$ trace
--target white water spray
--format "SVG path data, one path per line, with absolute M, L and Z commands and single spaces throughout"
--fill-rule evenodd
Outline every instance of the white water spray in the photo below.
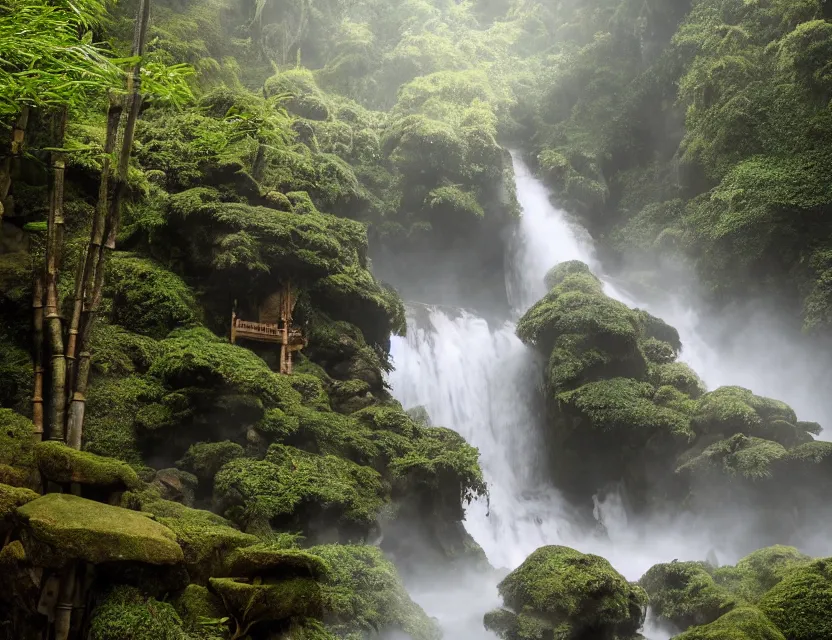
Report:
M 636 580 L 653 564 L 674 560 L 703 560 L 715 546 L 722 561 L 735 561 L 731 551 L 682 521 L 630 523 L 619 493 L 596 496 L 593 513 L 608 535 L 601 535 L 586 526 L 546 478 L 541 416 L 538 407 L 542 377 L 539 357 L 516 337 L 512 322 L 497 327 L 466 311 L 410 305 L 407 337 L 393 339 L 392 354 L 395 370 L 388 378 L 395 396 L 407 408 L 423 404 L 435 424 L 452 427 L 480 451 L 482 469 L 490 491 L 490 503 L 476 502 L 467 509 L 465 527 L 482 547 L 493 566 L 514 569 L 535 549 L 545 544 L 561 544 L 606 557 L 627 579 Z M 506 284 L 509 299 L 517 317 L 545 294 L 544 275 L 556 263 L 576 259 L 587 263 L 596 274 L 601 275 L 590 236 L 561 211 L 552 206 L 546 189 L 517 156 L 513 158 L 523 216 L 510 250 Z M 476 580 L 470 584 L 435 584 L 426 589 L 418 586 L 412 593 L 431 615 L 439 617 L 448 637 L 463 640 L 492 637 L 481 629 L 482 614 L 499 604 L 494 584 Z M 640 306 L 678 327 L 685 348 L 683 356 L 695 369 L 706 372 L 720 371 L 715 353 L 697 333 L 695 313 L 679 303 L 659 310 L 639 304 L 603 277 L 607 294 L 631 306 Z M 644 632 L 650 640 L 664 640 L 672 634 L 648 623 Z M 721 378 L 706 376 L 706 382 L 723 382 Z

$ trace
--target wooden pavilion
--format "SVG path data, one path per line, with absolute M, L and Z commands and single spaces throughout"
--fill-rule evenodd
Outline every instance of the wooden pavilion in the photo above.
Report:
M 240 338 L 262 342 L 276 343 L 281 345 L 280 372 L 289 375 L 292 371 L 292 353 L 300 350 L 307 345 L 307 340 L 300 328 L 292 325 L 292 314 L 297 298 L 297 292 L 293 290 L 290 283 L 286 283 L 262 301 L 258 309 L 259 318 L 257 322 L 240 319 L 237 315 L 236 306 L 232 313 L 231 332 L 231 342 L 235 343 Z

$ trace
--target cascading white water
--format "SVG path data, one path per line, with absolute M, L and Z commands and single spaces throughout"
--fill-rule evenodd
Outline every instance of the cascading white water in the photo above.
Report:
M 596 496 L 594 513 L 607 531 L 606 537 L 585 528 L 554 487 L 547 483 L 543 456 L 542 425 L 538 407 L 542 377 L 539 357 L 517 339 L 512 322 L 495 327 L 465 310 L 410 305 L 407 338 L 394 338 L 392 345 L 393 371 L 388 379 L 395 397 L 407 408 L 423 404 L 435 424 L 452 427 L 480 451 L 482 469 L 490 491 L 490 503 L 476 502 L 467 509 L 465 525 L 495 567 L 515 568 L 533 550 L 545 544 L 562 544 L 606 557 L 627 579 L 636 580 L 653 564 L 678 559 L 703 559 L 715 546 L 723 560 L 735 560 L 731 551 L 682 521 L 631 523 L 618 493 Z M 632 306 L 640 306 L 678 327 L 685 347 L 683 357 L 711 383 L 709 372 L 718 370 L 715 351 L 698 335 L 694 314 L 682 304 L 668 305 L 658 310 L 638 303 L 601 276 L 590 235 L 550 202 L 549 193 L 517 156 L 513 156 L 518 196 L 524 214 L 510 249 L 506 281 L 508 297 L 517 317 L 545 294 L 544 274 L 558 262 L 575 259 L 585 262 L 604 280 L 607 294 Z M 429 612 L 441 619 L 448 638 L 472 639 L 487 637 L 480 624 L 484 612 L 498 604 L 494 584 L 475 583 L 476 595 L 471 595 L 469 586 L 437 584 L 413 594 Z M 672 634 L 648 625 L 644 632 L 650 640 L 664 640 Z

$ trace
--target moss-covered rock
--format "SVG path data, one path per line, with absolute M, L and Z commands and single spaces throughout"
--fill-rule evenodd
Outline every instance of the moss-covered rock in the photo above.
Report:
M 714 581 L 718 584 L 744 600 L 755 603 L 794 569 L 812 563 L 812 558 L 789 546 L 776 545 L 758 550 L 744 557 L 733 567 L 721 567 L 713 571 Z
M 106 281 L 107 288 L 106 292 L 112 299 L 111 321 L 128 328 L 134 332 L 161 339 L 174 328 L 192 326 L 200 321 L 199 310 L 194 295 L 180 277 L 153 261 L 135 254 L 116 252 L 109 263 Z
M 228 615 L 221 599 L 216 595 L 210 592 L 207 587 L 196 584 L 189 584 L 179 596 L 172 603 L 182 620 L 184 628 L 194 631 L 205 631 L 205 627 L 202 623 L 206 620 L 218 621 Z M 218 631 L 223 630 L 220 625 Z
M 353 634 L 364 635 L 403 632 L 415 640 L 438 640 L 441 635 L 436 623 L 427 616 L 421 608 L 410 599 L 394 567 L 377 548 L 368 546 L 342 545 L 324 545 L 311 548 L 307 551 L 321 558 L 332 568 L 330 580 L 322 586 L 326 624 L 340 637 L 349 637 Z
M 5 484 L 0 484 L 0 531 L 4 531 L 12 526 L 12 518 L 17 507 L 22 506 L 40 497 L 38 493 L 26 488 L 13 487 Z
M 689 459 L 682 458 L 676 472 L 682 476 L 713 480 L 736 478 L 753 481 L 770 477 L 772 473 L 772 464 L 786 455 L 786 449 L 779 443 L 738 433 L 727 440 L 722 440 L 707 447 L 700 453 Z
M 725 589 L 716 584 L 706 565 L 698 562 L 673 562 L 654 566 L 638 581 L 648 594 L 652 611 L 659 620 L 665 620 L 682 630 L 695 625 L 706 625 L 716 620 L 738 605 L 738 600 Z
M 187 640 L 190 638 L 182 628 L 182 621 L 171 604 L 145 597 L 137 588 L 122 586 L 114 589 L 92 613 L 90 624 L 90 640 Z
M 232 460 L 243 457 L 245 453 L 242 445 L 229 441 L 221 442 L 201 442 L 191 446 L 180 461 L 176 463 L 178 467 L 193 474 L 202 482 L 212 481 L 217 472 L 226 464 Z
M 532 632 L 531 638 L 551 637 L 551 633 L 564 638 L 598 638 L 629 637 L 635 635 L 643 622 L 647 596 L 641 587 L 628 583 L 603 557 L 587 555 L 566 547 L 546 546 L 535 551 L 497 586 L 505 604 L 519 617 L 513 620 L 510 612 L 494 612 L 486 617 L 486 623 L 494 632 L 503 633 L 506 640 L 524 637 L 521 633 Z
M 262 622 L 278 622 L 307 617 L 322 618 L 324 611 L 323 595 L 321 585 L 311 578 L 291 578 L 271 583 L 255 583 L 239 581 L 232 578 L 210 578 L 209 589 L 221 598 L 226 609 L 235 620 L 240 630 L 247 630 Z
M 165 526 L 139 513 L 66 494 L 48 494 L 17 509 L 17 514 L 22 526 L 22 537 L 27 553 L 38 566 L 62 566 L 69 560 L 79 559 L 95 564 L 106 562 L 129 561 L 158 565 L 175 564 L 183 561 L 183 555 L 172 531 Z
M 228 575 L 238 577 L 280 579 L 291 577 L 302 577 L 311 578 L 319 581 L 326 578 L 331 570 L 328 564 L 318 556 L 300 549 L 282 548 L 267 543 L 247 547 L 235 550 L 228 559 L 227 569 Z
M 794 568 L 777 584 L 762 597 L 758 604 L 759 608 L 789 640 L 812 640 L 819 638 L 832 637 L 832 620 L 828 613 L 832 607 L 832 559 L 822 559 L 803 566 Z
M 271 445 L 265 460 L 240 459 L 231 461 L 216 475 L 215 486 L 216 493 L 228 507 L 237 506 L 242 507 L 241 519 L 248 524 L 263 518 L 275 524 L 300 526 L 307 532 L 312 527 L 325 529 L 334 526 L 343 528 L 345 534 L 366 532 L 384 503 L 384 491 L 379 474 L 374 470 L 331 455 L 320 456 L 282 445 Z
M 703 626 L 693 627 L 681 635 L 675 636 L 674 640 L 782 640 L 786 638 L 770 620 L 757 608 L 746 606 L 740 606 L 727 613 L 711 623 Z
M 34 448 L 35 459 L 42 476 L 46 479 L 61 484 L 76 483 L 101 487 L 107 487 L 114 491 L 135 490 L 142 484 L 133 468 L 122 461 L 76 450 L 60 442 L 51 441 L 37 443 Z
M 194 580 L 203 581 L 212 575 L 222 574 L 228 554 L 239 548 L 255 544 L 259 541 L 255 536 L 244 533 L 232 527 L 227 520 L 211 512 L 187 507 L 181 504 L 161 499 L 151 492 L 137 494 L 127 494 L 124 499 L 127 504 L 153 516 L 155 520 L 169 528 L 182 550 L 185 563 Z
M 750 390 L 734 386 L 720 388 L 706 394 L 700 398 L 693 419 L 694 428 L 699 433 L 729 436 L 739 433 L 778 442 L 786 448 L 812 441 L 812 437 L 805 427 L 805 423 L 800 423 L 791 407 L 780 401 L 755 395 Z

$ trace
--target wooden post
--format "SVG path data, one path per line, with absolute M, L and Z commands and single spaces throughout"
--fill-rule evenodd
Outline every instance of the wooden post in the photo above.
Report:
M 232 344 L 235 344 L 236 338 L 236 311 L 232 311 L 231 322 L 231 327 L 230 340 Z

